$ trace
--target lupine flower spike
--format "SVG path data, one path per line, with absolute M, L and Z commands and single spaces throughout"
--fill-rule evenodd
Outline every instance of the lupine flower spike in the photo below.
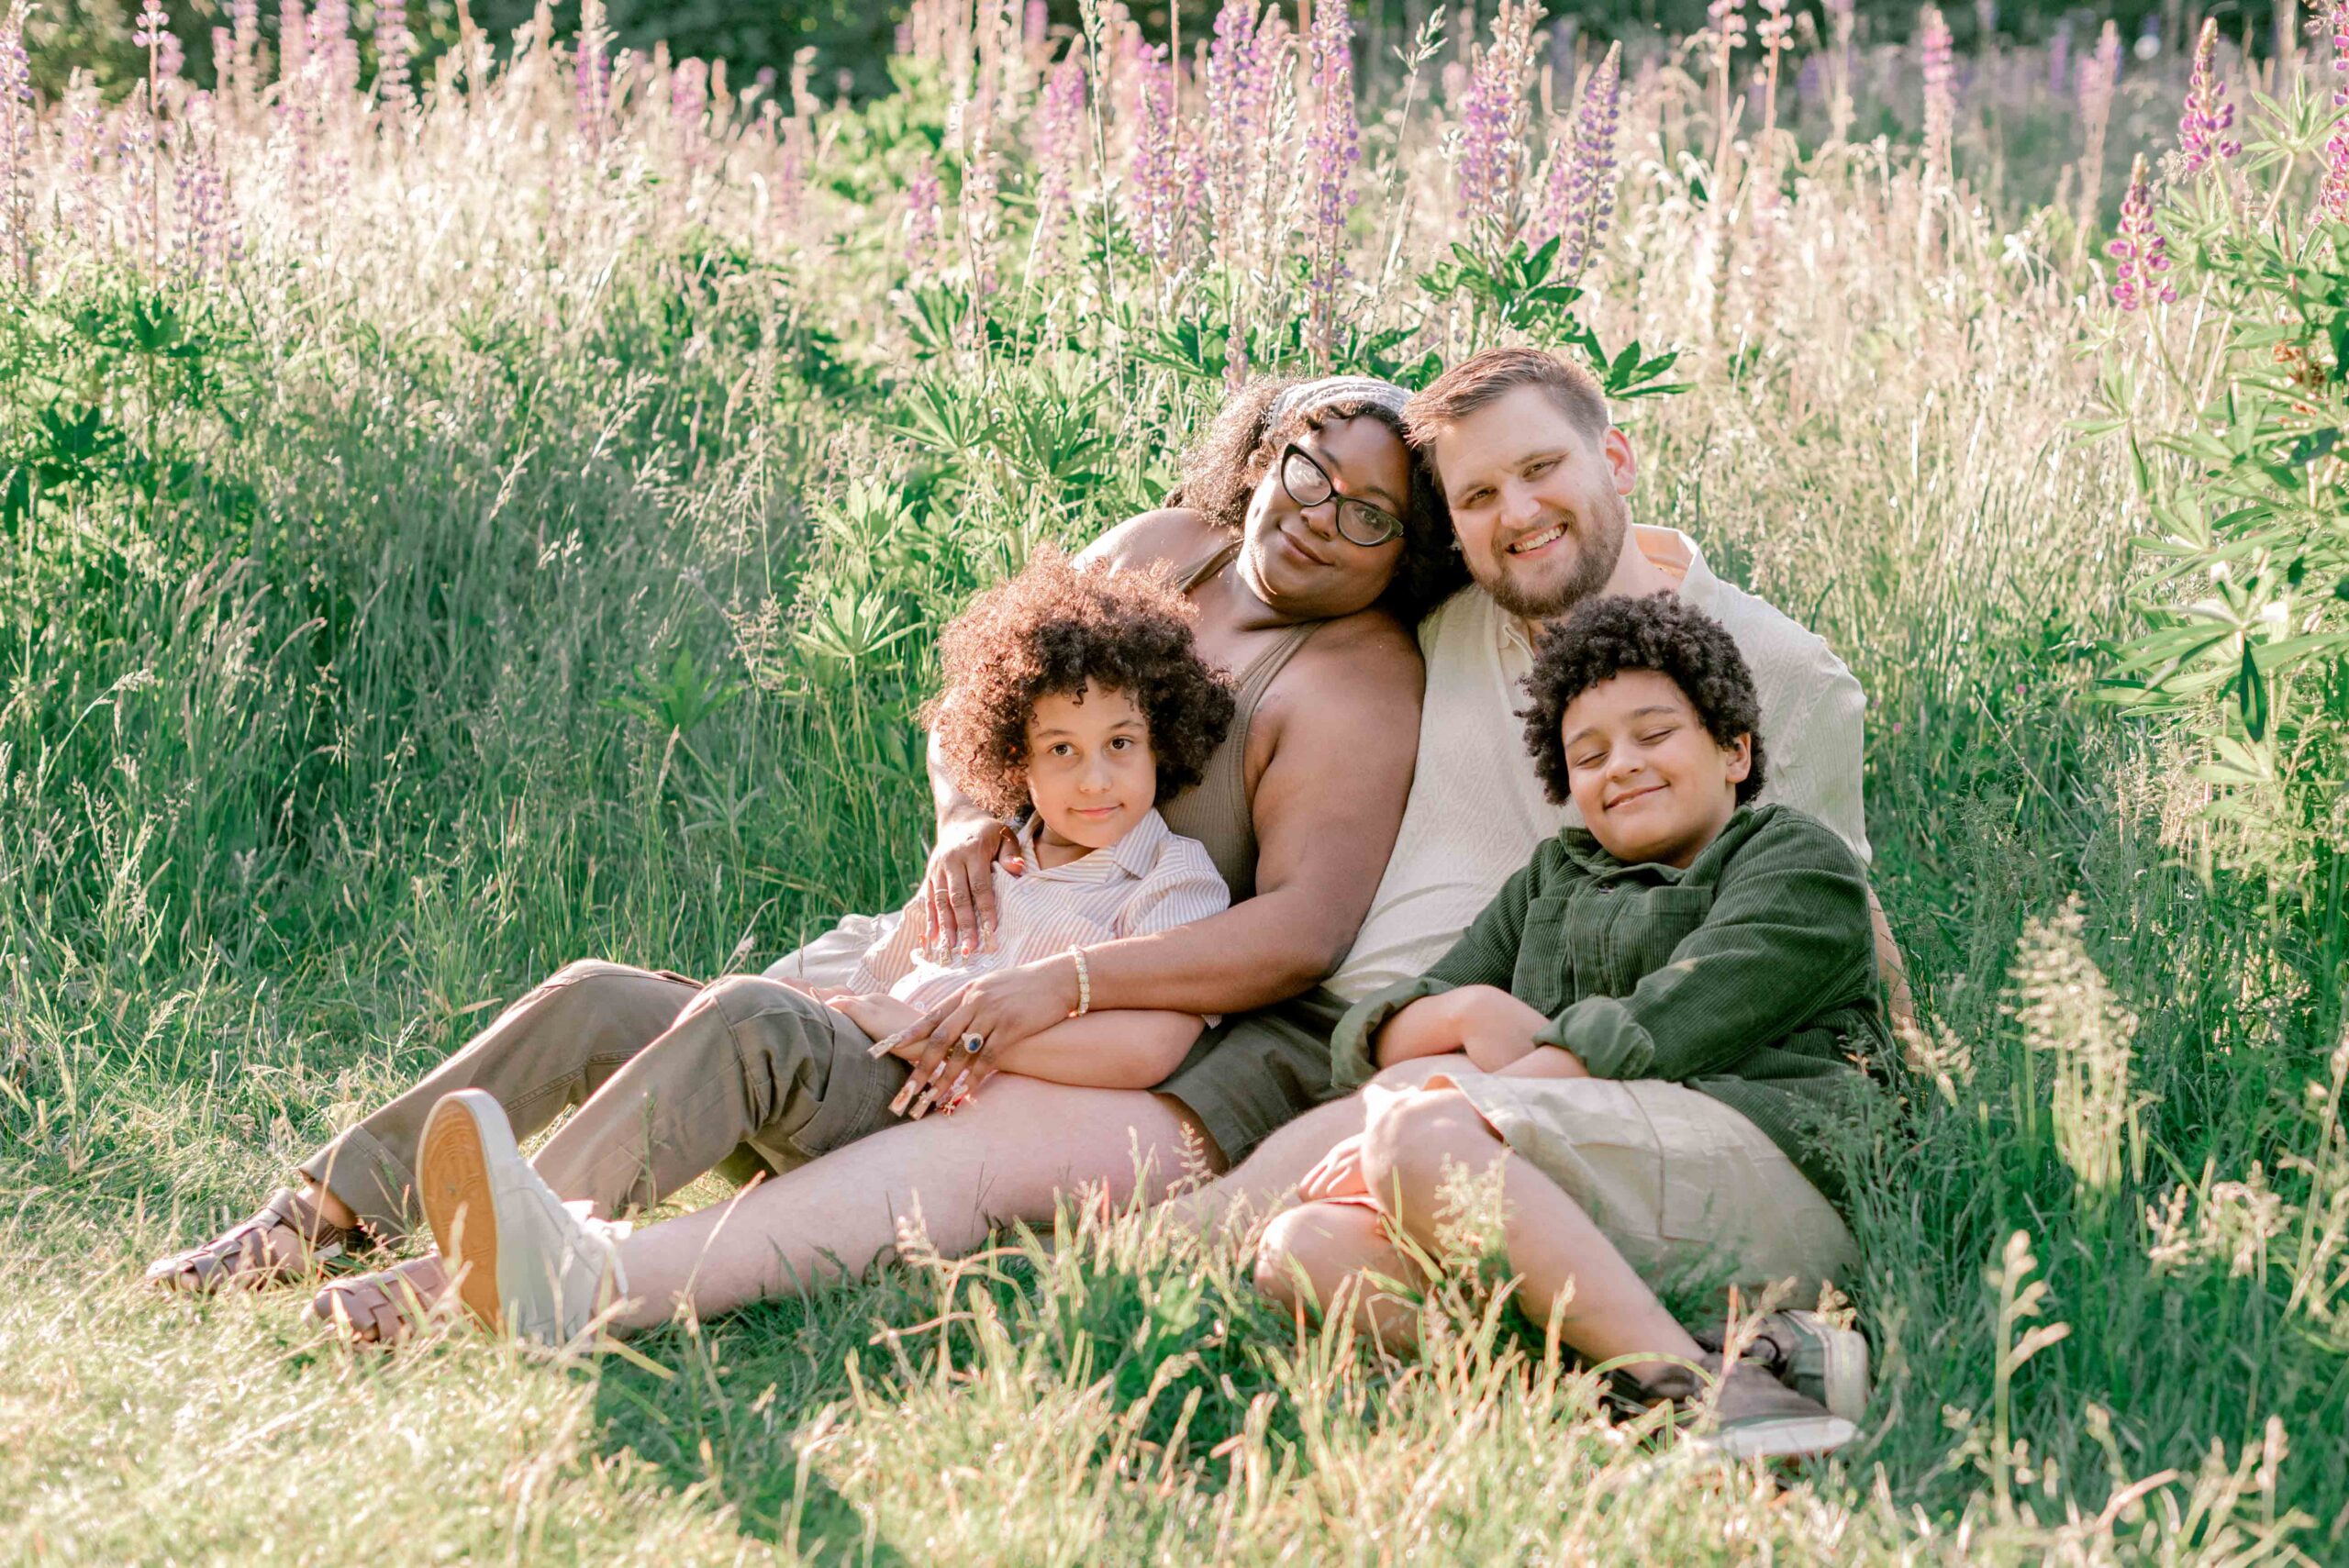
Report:
M 2133 161 L 2131 181 L 2121 207 L 2119 235 L 2108 247 L 2108 254 L 2117 262 L 2111 296 L 2124 313 L 2133 312 L 2154 302 L 2170 303 L 2177 296 L 2164 276 L 2170 267 L 2164 237 L 2155 229 L 2145 158 L 2141 152 Z
M 2218 77 L 2216 66 L 2217 18 L 2205 18 L 2194 55 L 2189 85 L 2179 124 L 2179 145 L 2183 159 L 2182 174 L 2192 175 L 2217 162 L 2222 163 L 2241 152 L 2241 142 L 2227 136 L 2234 119 L 2234 106 L 2226 101 L 2226 86 Z
M 34 104 L 28 55 L 22 39 L 28 0 L 15 0 L 0 28 L 0 164 L 5 164 L 7 191 L 5 217 L 9 236 L 11 254 L 21 287 L 30 288 L 32 282 L 32 157 L 35 140 Z
M 1519 159 L 1527 113 L 1525 86 L 1533 66 L 1531 30 L 1537 13 L 1535 6 L 1501 0 L 1489 43 L 1477 58 L 1463 103 L 1460 150 L 1457 169 L 1459 215 L 1469 230 L 1506 242 L 1516 227 L 1520 171 Z
M 1620 44 L 1612 44 L 1586 85 L 1571 141 L 1552 164 L 1543 234 L 1556 234 L 1562 241 L 1556 268 L 1562 276 L 1575 276 L 1602 249 L 1615 202 L 1616 147 L 1620 99 Z
M 1928 6 L 1922 10 L 1920 35 L 1920 47 L 1924 101 L 1924 149 L 1926 167 L 1931 174 L 1945 182 L 1951 174 L 1954 118 L 1954 65 L 1952 36 L 1940 8 Z
M 2334 0 L 2328 19 L 2335 87 L 2332 101 L 2340 115 L 2325 148 L 2325 174 L 2317 203 L 2321 217 L 2333 222 L 2349 223 L 2349 0 Z
M 1344 231 L 1353 203 L 1350 178 L 1360 157 L 1359 128 L 1354 108 L 1351 55 L 1353 27 L 1347 0 L 1322 0 L 1313 7 L 1312 32 L 1308 47 L 1308 62 L 1314 92 L 1315 114 L 1306 144 L 1308 338 L 1316 352 L 1326 357 L 1334 346 L 1336 298 L 1349 272 L 1343 256 Z

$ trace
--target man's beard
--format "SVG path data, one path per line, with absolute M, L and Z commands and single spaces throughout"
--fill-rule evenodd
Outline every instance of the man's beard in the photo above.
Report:
M 1592 530 L 1576 541 L 1579 547 L 1575 566 L 1564 580 L 1539 593 L 1531 593 L 1518 585 L 1507 572 L 1508 554 L 1497 552 L 1491 577 L 1478 562 L 1469 562 L 1471 575 L 1502 609 L 1527 621 L 1546 621 L 1559 617 L 1602 591 L 1613 573 L 1628 538 L 1628 509 L 1619 504 L 1592 517 Z

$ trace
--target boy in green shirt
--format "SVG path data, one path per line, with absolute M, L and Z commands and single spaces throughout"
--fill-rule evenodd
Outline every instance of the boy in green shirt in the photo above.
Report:
M 1434 1253 L 1442 1189 L 1459 1169 L 1501 1172 L 1505 1244 L 1529 1311 L 1590 1362 L 1618 1362 L 1637 1398 L 1691 1401 L 1720 1380 L 1714 1444 L 1738 1455 L 1820 1453 L 1849 1440 L 1865 1393 L 1865 1342 L 1803 1312 L 1773 1315 L 1754 1357 L 1727 1369 L 1668 1314 L 1643 1279 L 1703 1268 L 1742 1283 L 1847 1279 L 1857 1259 L 1816 1133 L 1865 1083 L 1854 1060 L 1885 1046 L 1865 873 L 1833 831 L 1790 807 L 1750 805 L 1765 771 L 1753 682 L 1733 639 L 1704 613 L 1662 595 L 1594 600 L 1544 636 L 1528 685 L 1527 740 L 1552 800 L 1576 806 L 1583 819 L 1541 847 L 1431 971 L 1355 1003 L 1332 1040 L 1337 1083 L 1351 1086 L 1403 1060 L 1457 1053 L 1458 1065 L 1398 1095 L 1375 1087 L 1364 1133 L 1332 1151 L 1300 1186 L 1306 1203 L 1275 1218 L 1259 1251 L 1259 1285 L 1292 1307 L 1346 1300 L 1390 1346 L 1413 1340 L 1417 1313 L 1390 1283 L 1422 1277 L 1397 1240 Z

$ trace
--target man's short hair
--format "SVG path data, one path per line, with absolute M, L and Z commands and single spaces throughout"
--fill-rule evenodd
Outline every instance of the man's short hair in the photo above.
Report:
M 1611 595 L 1589 600 L 1565 619 L 1542 631 L 1532 669 L 1523 683 L 1533 705 L 1517 714 L 1525 720 L 1525 741 L 1550 801 L 1562 805 L 1572 798 L 1562 728 L 1565 708 L 1582 693 L 1627 671 L 1648 670 L 1664 674 L 1680 687 L 1710 739 L 1727 748 L 1741 735 L 1751 737 L 1750 772 L 1736 787 L 1737 804 L 1748 803 L 1765 785 L 1765 760 L 1757 689 L 1742 652 L 1720 622 L 1666 591 L 1644 597 Z
M 1556 407 L 1593 441 L 1602 439 L 1611 424 L 1603 390 L 1588 369 L 1549 352 L 1526 346 L 1486 350 L 1449 369 L 1408 401 L 1404 412 L 1404 432 L 1416 448 L 1429 451 L 1437 434 L 1522 386 L 1541 386 Z

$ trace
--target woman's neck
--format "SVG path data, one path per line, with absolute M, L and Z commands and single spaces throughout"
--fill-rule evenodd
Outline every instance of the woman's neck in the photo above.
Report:
M 1320 617 L 1286 610 L 1270 602 L 1246 569 L 1248 556 L 1244 545 L 1202 589 L 1219 592 L 1228 623 L 1232 629 L 1243 631 L 1286 628 Z

